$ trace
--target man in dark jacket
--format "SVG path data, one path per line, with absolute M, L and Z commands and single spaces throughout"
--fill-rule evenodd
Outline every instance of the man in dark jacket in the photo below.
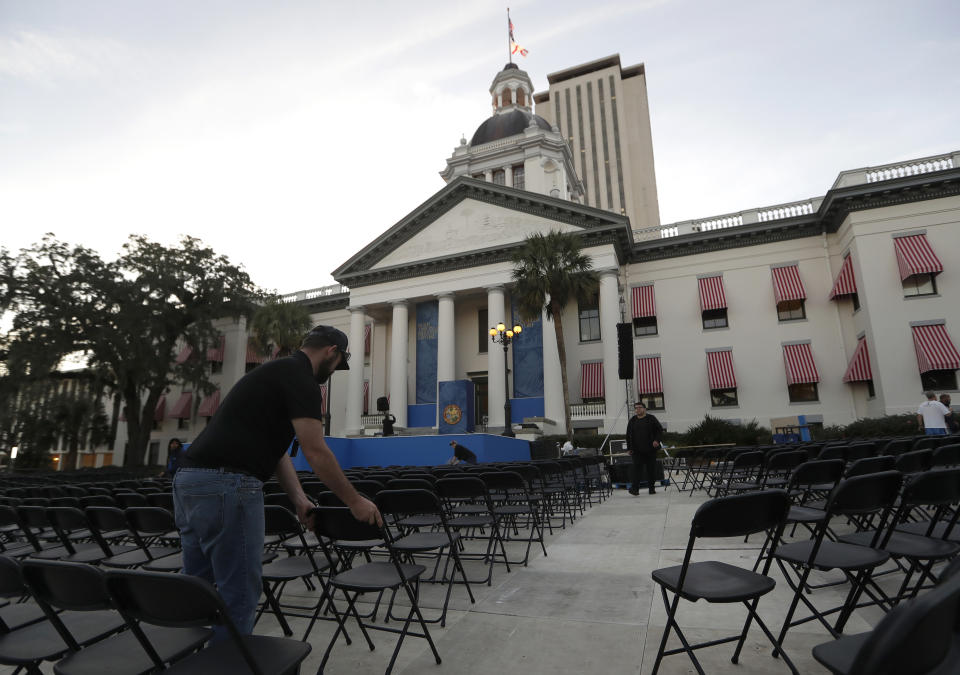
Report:
M 654 475 L 655 477 L 657 451 L 659 447 L 663 429 L 657 418 L 652 415 L 647 414 L 645 404 L 639 401 L 635 405 L 635 414 L 628 422 L 626 436 L 627 450 L 632 455 L 633 465 L 633 482 L 629 491 L 633 495 L 639 495 L 639 479 L 641 465 L 645 467 L 647 476 L 650 494 L 655 494 Z

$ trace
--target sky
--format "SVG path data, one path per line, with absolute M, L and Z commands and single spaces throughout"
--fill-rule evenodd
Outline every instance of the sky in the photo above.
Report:
M 483 0 L 337 3 L 315 0 L 0 0 L 0 245 L 14 251 L 40 240 L 45 232 L 115 257 L 131 232 L 171 245 L 184 235 L 197 237 L 247 270 L 259 286 L 285 293 L 335 283 L 330 272 L 444 186 L 439 174 L 462 135 L 468 138 L 490 114 L 488 87 L 507 59 L 506 5 Z M 960 150 L 960 4 L 954 0 L 727 1 L 687 0 L 567 1 L 509 0 L 517 40 L 530 54 L 519 61 L 539 91 L 547 90 L 546 74 L 619 52 L 623 66 L 645 63 L 661 220 L 664 224 L 823 195 L 841 171 Z

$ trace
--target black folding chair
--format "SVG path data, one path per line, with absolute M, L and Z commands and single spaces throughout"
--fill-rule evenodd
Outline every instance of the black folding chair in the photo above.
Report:
M 328 562 L 334 571 L 329 580 L 329 587 L 342 592 L 347 601 L 347 608 L 343 613 L 338 610 L 335 602 L 331 601 L 330 606 L 338 625 L 326 649 L 318 670 L 322 671 L 341 632 L 348 644 L 352 644 L 345 626 L 348 617 L 354 617 L 371 651 L 375 648 L 367 629 L 372 629 L 395 633 L 400 635 L 386 670 L 387 675 L 391 672 L 406 636 L 420 637 L 427 640 L 437 664 L 442 662 L 419 607 L 415 585 L 426 569 L 423 565 L 405 563 L 398 552 L 390 548 L 391 540 L 381 528 L 357 521 L 346 507 L 322 506 L 313 510 L 315 530 L 321 543 Z M 357 612 L 356 603 L 360 596 L 366 593 L 375 593 L 379 595 L 388 590 L 395 593 L 402 587 L 411 606 L 401 629 L 383 625 L 365 623 Z M 370 562 L 344 569 L 339 564 L 331 541 L 368 541 L 375 539 L 384 539 L 390 553 L 389 561 Z M 411 622 L 415 619 L 423 632 L 415 633 L 410 631 Z
M 240 635 L 216 589 L 207 581 L 190 575 L 111 568 L 106 574 L 107 589 L 113 601 L 157 668 L 162 668 L 163 663 L 157 647 L 138 626 L 144 623 L 157 626 L 180 627 L 223 626 L 227 637 L 179 661 L 164 672 L 176 675 L 234 675 L 240 673 L 252 673 L 256 675 L 294 675 L 311 650 L 311 644 L 285 638 L 254 635 Z
M 152 671 L 155 665 L 132 630 L 121 632 L 85 647 L 56 610 L 66 610 L 73 613 L 88 612 L 120 627 L 124 619 L 115 611 L 106 587 L 102 570 L 87 564 L 40 560 L 27 560 L 22 563 L 23 579 L 34 597 L 43 609 L 48 620 L 72 652 L 55 665 L 56 675 L 96 675 L 100 673 L 140 675 Z M 204 627 L 173 628 L 161 626 L 139 627 L 156 648 L 163 663 L 172 663 L 201 647 L 212 636 L 212 631 Z
M 508 559 L 499 523 L 501 517 L 495 514 L 493 504 L 485 481 L 477 476 L 465 476 L 437 480 L 436 486 L 437 492 L 447 509 L 447 525 L 451 530 L 460 533 L 462 542 L 467 539 L 480 539 L 487 542 L 483 553 L 463 550 L 459 552 L 461 560 L 481 560 L 487 564 L 487 576 L 472 582 L 492 584 L 493 566 L 498 555 L 505 564 L 507 572 L 510 572 L 510 563 Z M 476 507 L 460 513 L 457 508 Z
M 926 675 L 940 673 L 944 675 L 960 672 L 960 631 L 960 577 L 954 576 L 935 589 L 896 607 L 884 616 L 872 631 L 844 637 L 813 647 L 813 657 L 835 675 Z
M 681 565 L 655 570 L 651 575 L 660 588 L 668 617 L 652 673 L 657 674 L 663 656 L 686 652 L 700 675 L 705 675 L 694 650 L 735 641 L 737 645 L 731 660 L 736 664 L 751 624 L 754 619 L 772 644 L 777 645 L 776 639 L 756 611 L 759 599 L 774 589 L 776 581 L 768 576 L 772 558 L 768 557 L 760 573 L 716 561 L 690 562 L 697 538 L 737 537 L 762 532 L 772 532 L 770 550 L 776 556 L 789 506 L 789 497 L 784 490 L 769 490 L 715 498 L 702 504 L 694 515 L 684 559 Z M 743 603 L 749 616 L 739 634 L 693 645 L 689 643 L 676 618 L 680 598 L 693 602 L 703 599 L 710 603 Z M 683 647 L 665 650 L 671 630 L 677 633 Z M 784 661 L 795 675 L 799 672 L 784 653 Z M 673 594 L 672 601 L 667 591 Z
M 482 478 L 491 493 L 495 515 L 502 520 L 501 534 L 504 541 L 509 540 L 511 530 L 514 537 L 519 536 L 520 520 L 524 521 L 523 526 L 528 532 L 526 549 L 523 559 L 509 562 L 527 566 L 533 541 L 538 541 L 546 558 L 547 553 L 545 548 L 543 530 L 539 509 L 530 492 L 528 484 L 520 473 L 512 469 L 498 472 L 483 473 Z

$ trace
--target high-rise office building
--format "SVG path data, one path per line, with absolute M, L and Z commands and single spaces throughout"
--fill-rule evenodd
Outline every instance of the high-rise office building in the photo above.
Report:
M 534 94 L 536 113 L 560 129 L 572 152 L 576 170 L 583 184 L 585 204 L 628 216 L 634 230 L 656 227 L 660 224 L 644 64 L 622 68 L 618 54 L 559 71 L 548 75 L 549 91 Z

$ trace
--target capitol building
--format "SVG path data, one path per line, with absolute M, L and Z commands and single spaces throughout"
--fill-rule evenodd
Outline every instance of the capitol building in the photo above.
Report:
M 470 381 L 477 429 L 499 434 L 508 425 L 531 436 L 566 432 L 558 350 L 549 318 L 527 321 L 508 353 L 490 341 L 489 327 L 519 320 L 511 292 L 511 257 L 529 234 L 558 231 L 576 234 L 599 276 L 599 291 L 589 302 L 568 304 L 563 315 L 571 421 L 575 430 L 624 433 L 631 402 L 642 399 L 670 431 L 683 431 L 708 415 L 775 428 L 810 428 L 915 411 L 924 390 L 956 391 L 960 333 L 960 259 L 951 254 L 960 249 L 960 150 L 888 165 L 841 170 L 828 192 L 784 204 L 746 206 L 740 211 L 676 223 L 660 223 L 644 64 L 624 67 L 616 55 L 550 74 L 542 91 L 512 62 L 494 75 L 487 96 L 489 117 L 483 120 L 483 92 L 478 92 L 476 132 L 455 144 L 440 173 L 444 186 L 369 242 L 356 242 L 356 253 L 331 273 L 338 285 L 288 293 L 284 300 L 304 304 L 315 322 L 337 326 L 350 336 L 351 370 L 333 375 L 326 393 L 333 436 L 373 434 L 381 430 L 376 400 L 386 396 L 399 433 L 433 433 L 438 427 L 438 382 Z M 233 383 L 259 362 L 243 319 L 223 322 L 220 346 L 206 354 L 221 390 L 198 402 L 191 392 L 172 387 L 159 407 L 148 462 L 161 463 L 169 437 L 193 440 Z M 632 380 L 619 380 L 617 324 L 632 325 Z M 125 425 L 121 424 L 111 463 L 121 464 Z M 504 419 L 505 391 L 510 395 L 512 420 Z

